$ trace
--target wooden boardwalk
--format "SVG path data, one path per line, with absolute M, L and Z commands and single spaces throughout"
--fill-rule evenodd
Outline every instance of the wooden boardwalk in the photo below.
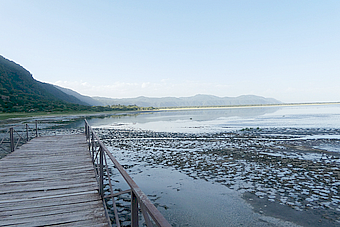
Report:
M 102 201 L 98 193 L 98 188 L 92 163 L 84 135 L 69 135 L 63 136 L 40 137 L 32 140 L 17 150 L 0 160 L 0 226 L 48 226 L 52 225 L 59 226 L 109 226 L 104 210 Z

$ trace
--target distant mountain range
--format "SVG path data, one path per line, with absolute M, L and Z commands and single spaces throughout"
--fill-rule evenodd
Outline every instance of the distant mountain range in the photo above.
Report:
M 219 97 L 211 95 L 204 95 L 201 94 L 190 97 L 180 97 L 178 98 L 174 97 L 154 98 L 150 98 L 142 96 L 135 98 L 113 99 L 111 98 L 95 97 L 92 98 L 98 101 L 104 105 L 119 105 L 117 104 L 126 105 L 136 105 L 142 107 L 150 107 L 150 106 L 158 108 L 161 107 L 180 107 L 205 106 L 224 106 L 245 105 L 268 104 L 280 104 L 281 102 L 275 99 L 271 98 L 265 98 L 260 96 L 250 95 L 244 95 L 236 97 Z
M 100 97 L 91 97 L 82 95 L 70 89 L 65 88 L 50 84 L 41 82 L 34 79 L 31 73 L 18 64 L 1 56 L 0 57 L 0 112 L 40 111 L 63 110 L 68 109 L 79 110 L 79 106 L 89 106 L 136 105 L 140 107 L 157 107 L 210 106 L 245 105 L 262 104 L 278 104 L 282 102 L 274 99 L 251 95 L 245 95 L 237 97 L 219 97 L 211 95 L 197 95 L 190 97 L 182 97 L 178 98 L 174 97 L 154 98 L 150 98 L 142 96 L 135 98 L 130 98 L 116 99 Z

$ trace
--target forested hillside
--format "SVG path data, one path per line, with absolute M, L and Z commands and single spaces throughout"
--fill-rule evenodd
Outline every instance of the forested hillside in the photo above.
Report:
M 52 85 L 36 81 L 28 71 L 21 66 L 1 56 L 0 57 L 0 112 L 13 112 L 46 111 L 52 111 L 70 109 L 75 109 L 81 106 L 73 104 L 85 104 L 75 98 L 64 93 L 57 89 Z
M 89 104 L 80 100 L 73 96 L 65 93 L 53 85 L 47 83 L 43 83 L 34 79 L 30 72 L 14 62 L 0 56 L 0 112 L 33 112 L 42 111 L 46 112 L 59 111 L 81 111 L 85 110 L 90 111 L 130 110 L 137 110 L 140 108 L 136 106 L 123 106 L 119 105 L 115 106 L 89 106 Z

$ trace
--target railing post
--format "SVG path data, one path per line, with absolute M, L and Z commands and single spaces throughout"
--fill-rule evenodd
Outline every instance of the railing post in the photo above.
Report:
M 85 130 L 86 139 L 89 140 L 89 127 L 87 122 L 85 119 L 85 128 L 84 126 Z
M 26 124 L 26 133 L 27 143 L 29 141 L 29 137 L 28 128 L 28 124 Z
M 131 227 L 138 227 L 138 201 L 136 196 L 132 190 L 131 192 Z
M 15 145 L 14 144 L 14 130 L 12 126 L 10 129 L 10 151 L 13 152 L 14 150 Z
M 87 138 L 90 143 L 90 141 L 91 133 L 89 125 L 87 125 L 86 128 L 87 134 Z
M 36 119 L 35 124 L 36 137 L 38 137 L 38 123 Z
M 86 120 L 84 121 L 85 125 L 84 127 L 86 138 L 88 138 L 87 128 L 87 124 Z
M 86 128 L 87 134 L 86 135 L 86 139 L 88 143 L 88 148 L 90 152 L 91 150 L 92 141 L 91 138 L 91 133 L 87 127 L 86 125 L 87 130 Z M 93 140 L 93 137 L 92 138 Z
M 90 140 L 91 134 L 92 133 L 93 135 L 93 133 L 90 129 L 90 128 L 89 124 L 87 128 L 88 132 L 88 136 Z
M 90 144 L 91 150 L 90 150 L 92 158 L 92 162 L 94 163 L 95 162 L 94 159 L 95 148 L 96 150 L 95 145 L 94 137 L 93 132 L 90 136 L 89 134 L 89 139 L 91 139 Z
M 103 199 L 104 196 L 104 189 L 103 174 L 104 176 L 103 169 L 103 158 L 104 152 L 102 147 L 100 146 L 99 148 L 100 154 L 99 171 L 99 193 Z

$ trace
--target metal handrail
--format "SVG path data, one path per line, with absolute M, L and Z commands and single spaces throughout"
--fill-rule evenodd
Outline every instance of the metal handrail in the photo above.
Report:
M 7 131 L 6 133 L 9 133 L 9 141 L 6 141 L 4 136 L 0 143 L 0 148 L 5 151 L 8 151 L 3 147 L 2 146 L 3 144 L 8 143 L 10 144 L 10 147 L 9 152 L 13 152 L 19 146 L 20 142 L 22 142 L 24 143 L 29 141 L 30 140 L 29 133 L 29 129 L 34 130 L 35 130 L 35 137 L 38 137 L 38 130 L 37 121 L 35 121 L 35 129 L 31 128 L 28 124 L 25 124 L 25 130 L 21 132 L 17 131 L 14 127 L 10 127 Z M 17 141 L 15 141 L 15 135 L 17 135 Z M 25 133 L 26 135 L 26 136 L 24 135 Z
M 144 219 L 145 223 L 148 227 L 153 226 L 152 221 L 159 227 L 169 227 L 171 226 L 168 222 L 159 211 L 152 203 L 133 180 L 122 166 L 114 157 L 99 138 L 85 119 L 85 133 L 92 159 L 96 171 L 96 176 L 99 186 L 99 192 L 104 202 L 106 198 L 111 198 L 113 203 L 113 207 L 115 216 L 115 220 L 118 227 L 120 227 L 120 223 L 119 221 L 118 214 L 114 197 L 120 195 L 124 193 L 131 193 L 131 226 L 135 227 L 139 226 L 138 211 L 139 213 L 138 204 Z M 119 193 L 114 194 L 112 186 L 111 179 L 107 163 L 106 156 L 108 156 L 120 173 L 125 180 L 128 185 L 129 185 L 130 189 Z M 104 196 L 104 171 L 106 171 L 108 178 L 110 189 L 110 196 Z

